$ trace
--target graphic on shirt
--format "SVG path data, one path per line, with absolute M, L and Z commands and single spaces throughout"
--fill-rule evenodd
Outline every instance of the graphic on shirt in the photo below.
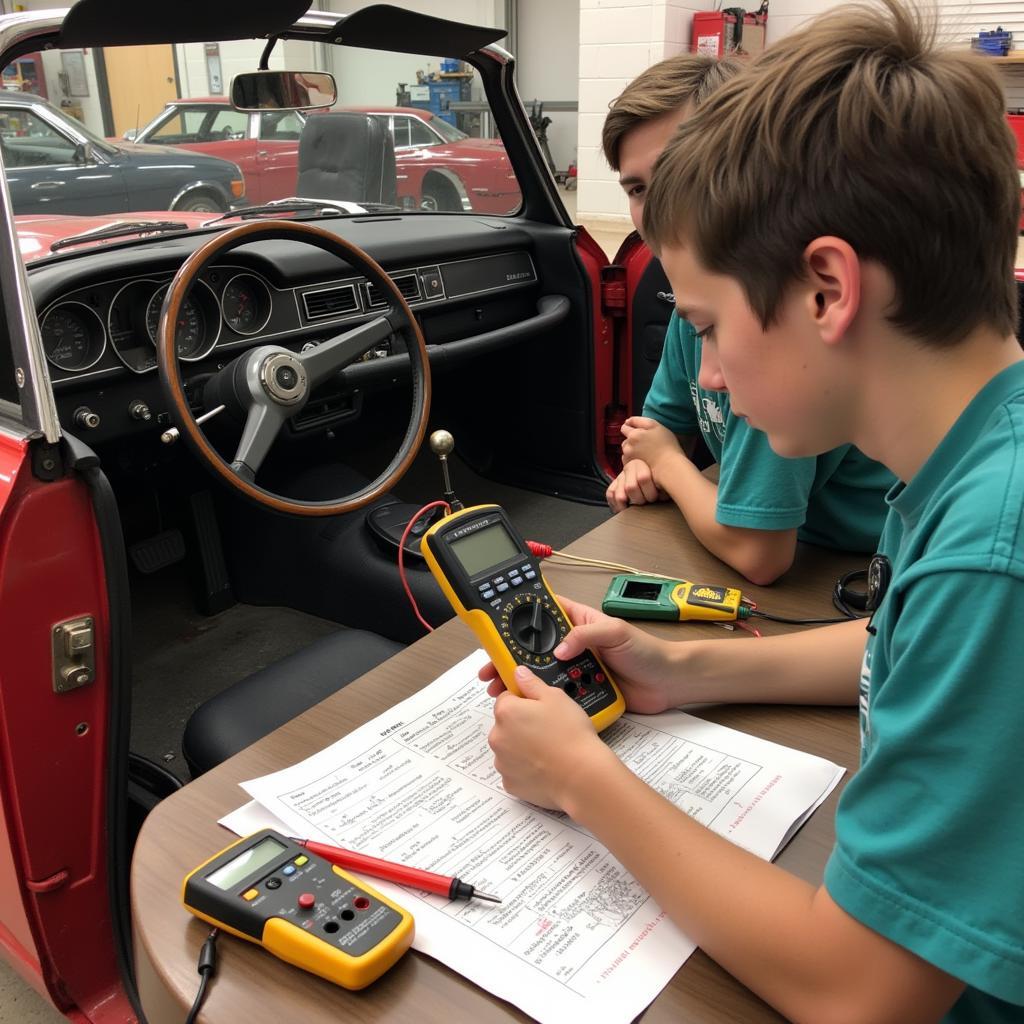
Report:
M 872 646 L 870 640 L 865 649 L 859 681 L 859 714 L 861 759 L 863 760 L 867 753 L 871 736 L 870 708 L 871 670 Z
M 724 411 L 720 404 L 720 396 L 713 393 L 709 395 L 701 390 L 695 380 L 689 382 L 691 397 L 696 411 L 700 431 L 707 437 L 715 436 L 720 443 L 724 443 L 725 433 L 725 418 Z

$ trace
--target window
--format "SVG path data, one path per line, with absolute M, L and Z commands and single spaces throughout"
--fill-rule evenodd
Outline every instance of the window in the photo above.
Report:
M 246 137 L 248 129 L 248 114 L 229 107 L 217 109 L 212 118 L 208 118 L 202 127 L 198 141 L 216 141 L 226 139 L 241 139 Z
M 76 147 L 75 143 L 32 112 L 7 110 L 0 113 L 0 135 L 3 139 L 3 151 L 8 167 L 55 166 L 71 164 L 75 162 Z M 13 124 L 19 126 L 12 131 Z
M 147 141 L 170 144 L 198 141 L 201 129 L 209 111 L 205 108 L 183 110 L 179 108 L 173 115 L 150 134 Z
M 437 145 L 440 141 L 427 125 L 416 118 L 409 118 L 410 136 L 411 145 L 420 147 Z
M 410 119 L 407 117 L 396 116 L 393 118 L 394 144 L 396 148 L 403 147 L 408 147 L 410 144 L 410 130 L 409 123 Z
M 275 112 L 266 111 L 261 113 L 259 136 L 260 140 L 281 140 L 294 141 L 299 139 L 305 120 L 299 113 L 293 111 Z

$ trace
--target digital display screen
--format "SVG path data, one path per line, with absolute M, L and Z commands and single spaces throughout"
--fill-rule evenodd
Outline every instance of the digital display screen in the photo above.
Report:
M 206 877 L 207 882 L 224 891 L 237 887 L 240 882 L 287 851 L 287 846 L 268 836 Z
M 449 543 L 450 549 L 465 572 L 471 577 L 498 565 L 521 554 L 520 549 L 500 521 Z

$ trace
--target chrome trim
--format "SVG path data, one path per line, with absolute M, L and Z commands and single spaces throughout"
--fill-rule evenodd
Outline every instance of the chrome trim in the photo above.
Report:
M 219 303 L 219 309 L 224 325 L 235 333 L 244 337 L 250 337 L 259 333 L 269 323 L 273 310 L 273 299 L 270 288 L 266 282 L 258 275 L 250 271 L 242 271 L 231 277 L 226 283 L 221 291 L 221 295 Z M 251 330 L 244 331 L 231 325 L 224 310 L 224 297 L 233 282 L 243 277 L 249 277 L 256 281 L 265 291 L 267 300 L 267 313 L 263 322 L 257 327 Z
M 268 397 L 279 404 L 288 406 L 296 404 L 305 398 L 308 387 L 308 379 L 305 367 L 299 359 L 290 352 L 275 352 L 263 359 L 258 368 L 259 381 Z M 295 374 L 295 381 L 290 387 L 281 384 L 275 375 L 279 369 L 291 369 Z
M 83 302 L 75 300 L 58 300 L 54 302 L 40 315 L 39 320 L 40 337 L 42 338 L 43 326 L 44 321 L 56 311 L 66 306 L 80 306 L 94 316 L 99 323 L 102 339 L 98 354 L 93 361 L 77 369 L 64 367 L 50 357 L 45 351 L 45 341 L 43 345 L 44 356 L 52 365 L 64 373 L 71 374 L 87 371 L 97 364 L 106 352 L 108 340 L 106 326 L 101 316 L 90 306 Z

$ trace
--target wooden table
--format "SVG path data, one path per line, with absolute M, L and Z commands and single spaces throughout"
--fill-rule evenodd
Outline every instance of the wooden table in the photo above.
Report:
M 135 850 L 131 883 L 138 977 L 143 1007 L 150 1024 L 181 1024 L 197 990 L 197 952 L 209 929 L 186 912 L 178 902 L 184 874 L 232 839 L 215 821 L 248 799 L 237 783 L 284 768 L 309 756 L 423 687 L 478 646 L 468 628 L 454 620 L 159 804 L 146 820 Z M 207 1024 L 229 1024 L 408 1021 L 449 1024 L 453 1021 L 504 1022 L 530 1020 L 521 1011 L 497 999 L 426 956 L 413 952 L 381 979 L 362 993 L 351 993 L 282 963 L 251 944 L 224 937 L 219 944 L 219 966 L 199 1019 Z M 801 545 L 794 567 L 781 585 L 769 589 L 750 586 L 697 544 L 673 506 L 630 508 L 575 542 L 568 550 L 575 554 L 624 562 L 646 570 L 712 583 L 736 585 L 774 613 L 794 617 L 828 616 L 832 583 L 842 572 L 863 566 L 865 559 Z M 852 770 L 857 763 L 857 723 L 854 709 L 753 706 L 710 706 L 696 712 L 710 720 L 824 757 Z M 729 1024 L 782 1019 L 698 950 L 643 1015 L 644 1024 Z M 804 879 L 819 882 L 834 838 L 833 823 L 838 787 L 781 855 L 778 862 Z M 544 571 L 556 592 L 599 606 L 610 577 L 606 571 L 547 563 Z M 651 624 L 652 632 L 677 638 L 711 636 L 724 642 L 759 643 L 754 637 L 707 624 Z M 761 628 L 766 635 L 794 628 L 768 622 Z

